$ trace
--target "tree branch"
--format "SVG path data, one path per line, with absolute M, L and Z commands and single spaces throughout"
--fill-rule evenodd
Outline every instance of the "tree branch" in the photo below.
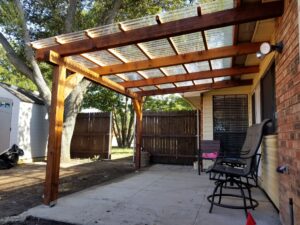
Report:
M 32 69 L 27 66 L 23 59 L 20 58 L 15 52 L 7 40 L 1 32 L 0 33 L 0 42 L 4 49 L 9 60 L 14 66 L 14 67 L 28 78 L 33 81 L 33 73 Z
M 25 54 L 26 58 L 30 63 L 33 69 L 33 78 L 34 82 L 36 85 L 46 105 L 49 107 L 51 103 L 51 92 L 44 79 L 38 64 L 36 60 L 35 59 L 33 50 L 31 46 L 25 45 Z M 19 0 L 15 0 L 15 3 L 17 7 L 20 18 L 21 18 L 23 31 L 23 35 L 25 43 L 29 43 L 30 41 L 30 37 L 26 22 L 25 14 L 21 4 Z

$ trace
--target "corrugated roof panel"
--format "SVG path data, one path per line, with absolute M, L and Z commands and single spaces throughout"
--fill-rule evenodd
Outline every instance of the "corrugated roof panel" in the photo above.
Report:
M 85 56 L 89 57 L 100 65 L 103 66 L 113 65 L 118 64 L 122 64 L 123 62 L 114 56 L 109 52 L 105 50 L 100 50 L 102 51 L 98 51 L 84 54 L 82 55 L 87 55 Z
M 174 88 L 175 88 L 174 84 L 170 83 L 166 83 L 168 84 L 163 84 L 157 86 L 161 89 Z
M 158 89 L 154 86 L 145 86 L 140 88 L 145 91 L 153 90 L 157 90 Z
M 230 68 L 232 65 L 232 59 L 231 57 L 229 58 L 224 58 L 212 60 L 211 59 L 212 69 L 217 69 Z
M 223 77 L 219 77 L 213 79 L 215 80 L 213 81 L 218 82 L 226 80 L 230 80 L 232 78 L 229 76 L 225 76 Z
M 90 68 L 99 67 L 96 64 L 90 61 L 79 55 L 74 55 L 76 56 L 70 56 L 66 58 L 69 58 L 84 66 L 88 68 Z
M 111 49 L 110 48 L 110 52 L 117 55 L 120 58 L 126 62 L 132 62 L 136 61 L 147 60 L 148 59 L 140 49 L 134 45 L 129 45 L 125 46 L 119 47 Z
M 194 63 L 186 64 L 185 65 L 189 73 L 204 71 L 210 70 L 209 64 L 208 61 L 204 61 L 202 62 L 198 62 Z
M 151 69 L 147 70 L 139 71 L 139 73 L 143 75 L 146 78 L 153 78 L 158 77 L 162 77 L 165 75 L 158 69 Z
M 203 84 L 212 83 L 212 79 L 210 78 L 208 79 L 207 79 L 194 80 L 194 83 L 197 85 Z
M 160 40 L 156 40 L 147 42 L 139 43 L 139 44 L 147 54 L 150 58 L 156 58 L 174 55 L 176 54 L 173 49 L 169 43 L 167 39 L 158 39 Z
M 123 82 L 124 80 L 119 77 L 115 75 L 110 75 L 108 76 L 104 76 L 104 77 L 109 79 L 115 82 L 120 83 L 118 82 Z
M 165 74 L 169 76 L 171 75 L 186 74 L 186 71 L 182 65 L 177 65 L 175 66 L 161 67 L 161 69 Z
M 193 82 L 191 81 L 185 81 L 183 82 L 179 82 L 175 83 L 177 87 L 190 86 L 194 85 L 193 84 Z
M 205 35 L 208 47 L 208 49 L 210 49 L 227 46 L 233 45 L 233 26 L 228 26 L 226 27 L 218 28 L 205 31 Z
M 142 91 L 138 88 L 130 88 L 127 90 L 129 90 L 133 92 L 137 92 Z
M 174 37 L 171 38 L 172 42 L 174 43 L 175 47 L 179 54 L 182 54 L 192 52 L 205 50 L 205 48 L 202 37 L 201 32 L 197 32 L 195 33 L 187 34 Z
M 139 80 L 143 79 L 138 73 L 134 72 L 130 72 L 128 73 L 124 73 L 116 74 L 125 80 L 130 80 L 128 81 L 133 80 Z

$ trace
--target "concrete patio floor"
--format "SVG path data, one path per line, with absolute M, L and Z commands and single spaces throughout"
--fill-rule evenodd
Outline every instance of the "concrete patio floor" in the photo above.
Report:
M 33 208 L 24 213 L 23 216 L 30 216 L 77 224 L 89 224 L 118 225 L 122 224 L 131 225 L 214 225 L 246 225 L 246 220 L 243 210 L 229 209 L 222 208 L 215 206 L 211 214 L 207 213 L 210 205 L 206 199 L 207 195 L 211 194 L 214 186 L 213 182 L 209 181 L 207 175 L 198 176 L 196 171 L 192 167 L 188 166 L 155 165 L 122 179 L 118 179 L 104 185 L 96 186 L 59 199 L 56 206 L 51 208 L 43 205 Z M 259 206 L 254 211 L 250 210 L 257 223 L 261 225 L 280 225 L 277 213 L 271 204 L 259 189 L 253 188 L 253 197 L 259 201 Z

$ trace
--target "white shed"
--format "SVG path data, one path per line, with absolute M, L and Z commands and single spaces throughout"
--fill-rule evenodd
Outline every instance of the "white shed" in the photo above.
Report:
M 1 126 L 0 133 L 0 153 L 14 144 L 17 144 L 20 148 L 24 150 L 24 155 L 20 159 L 29 160 L 36 158 L 45 157 L 46 153 L 48 136 L 48 119 L 47 110 L 42 101 L 37 95 L 33 93 L 20 88 L 3 83 L 0 83 L 0 122 Z

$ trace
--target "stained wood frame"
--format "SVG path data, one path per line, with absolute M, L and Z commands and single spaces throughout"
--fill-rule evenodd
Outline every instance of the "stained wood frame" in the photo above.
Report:
M 158 87 L 157 85 L 182 81 L 192 81 L 196 79 L 212 78 L 223 76 L 234 76 L 249 73 L 258 73 L 258 67 L 248 67 L 213 70 L 210 60 L 215 59 L 257 53 L 260 43 L 237 44 L 234 40 L 235 45 L 212 49 L 208 49 L 204 34 L 205 30 L 233 25 L 254 21 L 277 17 L 283 15 L 283 1 L 274 1 L 276 2 L 244 4 L 235 8 L 202 15 L 199 7 L 197 16 L 183 19 L 162 24 L 158 16 L 156 25 L 127 31 L 119 27 L 122 32 L 112 34 L 94 38 L 86 32 L 87 39 L 64 44 L 57 39 L 58 46 L 36 49 L 36 58 L 43 61 L 47 61 L 55 65 L 53 75 L 52 96 L 50 112 L 50 119 L 48 149 L 44 198 L 44 203 L 48 205 L 54 205 L 58 196 L 60 157 L 63 123 L 64 101 L 71 91 L 77 84 L 84 77 L 112 90 L 132 98 L 133 104 L 136 114 L 136 141 L 135 164 L 138 170 L 141 165 L 141 148 L 143 105 L 143 96 L 162 94 L 178 93 L 190 91 L 200 91 L 248 85 L 252 85 L 252 80 L 233 80 L 197 85 L 147 91 L 132 92 L 128 88 L 147 86 L 152 85 Z M 89 69 L 71 59 L 70 55 L 79 55 L 92 62 L 98 64 L 82 54 L 105 49 L 135 44 L 145 55 L 149 59 L 136 62 L 124 62 L 120 65 L 104 66 L 97 65 L 97 68 Z M 105 77 L 105 75 L 155 68 L 183 64 L 208 60 L 210 71 L 147 79 L 139 81 L 126 81 L 117 83 Z M 169 37 L 201 31 L 205 47 L 205 51 L 179 54 Z M 160 39 L 166 37 L 177 55 L 151 59 L 147 54 L 138 44 L 143 42 Z M 67 69 L 75 74 L 66 77 Z

